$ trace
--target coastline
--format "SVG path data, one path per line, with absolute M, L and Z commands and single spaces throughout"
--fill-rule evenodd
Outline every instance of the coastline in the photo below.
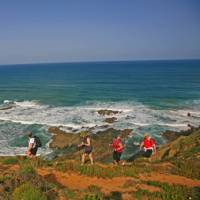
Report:
M 75 155 L 71 157 L 66 154 L 51 160 L 45 160 L 40 157 L 34 160 L 27 160 L 24 156 L 12 157 L 0 157 L 0 170 L 1 174 L 0 178 L 1 184 L 0 190 L 3 198 L 12 195 L 28 182 L 26 191 L 32 190 L 41 192 L 47 199 L 66 200 L 81 200 L 89 198 L 108 199 L 110 200 L 120 198 L 124 200 L 141 199 L 154 199 L 165 200 L 175 198 L 177 200 L 190 198 L 194 200 L 198 200 L 200 196 L 199 187 L 200 189 L 200 175 L 199 171 L 200 161 L 200 128 L 193 128 L 189 134 L 180 136 L 167 144 L 160 146 L 156 155 L 149 159 L 139 157 L 133 161 L 123 166 L 114 166 L 108 163 L 96 162 L 93 167 L 85 163 L 85 167 L 80 165 L 80 159 L 76 160 Z M 64 132 L 54 127 L 50 131 L 62 135 Z M 103 140 L 97 136 L 98 142 Z M 47 186 L 44 189 L 43 185 Z M 79 159 L 79 153 L 77 156 Z

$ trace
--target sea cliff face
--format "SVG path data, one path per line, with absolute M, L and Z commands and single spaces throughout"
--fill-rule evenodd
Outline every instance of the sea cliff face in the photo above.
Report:
M 53 127 L 48 130 L 54 134 L 51 145 L 50 143 L 51 148 L 62 150 L 63 149 L 68 150 L 61 156 L 50 161 L 40 158 L 29 160 L 23 157 L 1 157 L 0 160 L 0 200 L 10 199 L 17 200 L 34 198 L 38 200 L 91 200 L 95 199 L 104 200 L 144 200 L 180 200 L 185 199 L 200 200 L 200 128 L 192 128 L 189 132 L 181 134 L 175 138 L 159 148 L 157 154 L 148 159 L 143 157 L 139 157 L 123 166 L 115 166 L 96 161 L 95 165 L 91 166 L 86 163 L 85 166 L 81 166 L 79 158 L 80 154 L 76 152 L 75 147 L 80 141 L 80 137 L 71 133 L 66 133 L 56 127 Z M 126 137 L 132 130 L 124 130 L 122 131 L 110 129 L 91 136 L 97 157 L 98 161 L 104 161 L 110 157 L 112 152 L 107 145 L 112 138 L 117 134 L 121 134 L 122 137 Z

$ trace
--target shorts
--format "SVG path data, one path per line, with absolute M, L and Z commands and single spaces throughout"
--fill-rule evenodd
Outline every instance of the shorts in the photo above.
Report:
M 113 153 L 113 159 L 118 162 L 120 161 L 121 155 L 123 153 L 115 151 Z
M 143 155 L 143 156 L 148 158 L 151 157 L 151 156 L 153 152 L 153 150 L 151 149 L 149 149 L 145 151 Z
M 90 154 L 92 151 L 92 147 L 91 146 L 87 147 L 89 146 L 85 146 L 84 153 L 86 154 Z
M 33 148 L 30 150 L 31 154 L 35 156 L 37 153 L 38 148 L 36 147 L 34 148 Z

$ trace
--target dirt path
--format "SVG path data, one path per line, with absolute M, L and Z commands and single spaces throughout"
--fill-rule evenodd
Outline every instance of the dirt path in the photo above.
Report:
M 140 175 L 138 179 L 130 177 L 115 177 L 111 179 L 106 179 L 94 177 L 92 177 L 80 175 L 76 173 L 65 173 L 49 168 L 41 168 L 37 170 L 38 174 L 46 178 L 51 177 L 51 179 L 64 186 L 74 190 L 81 189 L 87 189 L 90 185 L 94 185 L 102 189 L 101 190 L 101 191 L 107 194 L 111 192 L 116 191 L 123 193 L 127 193 L 136 191 L 139 189 L 147 190 L 151 192 L 155 192 L 160 191 L 160 188 L 153 186 L 147 185 L 143 182 L 145 181 L 153 181 L 165 183 L 172 184 L 184 185 L 190 187 L 200 186 L 200 181 L 198 180 L 194 180 L 184 177 L 175 175 L 158 173 L 153 172 L 153 173 L 148 174 Z
M 152 192 L 160 191 L 160 189 L 156 187 L 147 185 L 142 183 L 139 183 L 137 179 L 132 178 L 128 177 L 116 177 L 111 179 L 107 179 L 92 177 L 85 176 L 74 173 L 65 173 L 53 170 L 54 169 L 48 170 L 45 168 L 41 169 L 38 169 L 38 174 L 47 178 L 50 177 L 55 179 L 55 181 L 62 185 L 71 189 L 77 190 L 78 189 L 87 189 L 90 185 L 94 185 L 100 188 L 103 193 L 108 194 L 111 192 L 116 191 L 123 193 L 127 193 L 136 191 L 141 188 L 149 191 Z
M 128 197 L 131 193 L 136 191 L 140 189 L 146 190 L 150 192 L 158 192 L 162 190 L 158 187 L 145 184 L 145 181 L 152 181 L 171 184 L 182 185 L 190 187 L 200 186 L 200 180 L 194 180 L 181 176 L 169 174 L 166 174 L 158 172 L 153 172 L 139 175 L 139 178 L 127 177 L 115 177 L 111 179 L 106 179 L 81 175 L 77 173 L 73 172 L 66 172 L 66 173 L 58 171 L 51 167 L 41 168 L 37 169 L 37 173 L 42 176 L 49 181 L 56 182 L 61 185 L 70 189 L 75 190 L 86 190 L 89 186 L 94 185 L 97 187 L 99 187 L 104 194 L 109 194 L 112 192 L 117 191 L 123 194 L 123 196 L 128 196 L 122 199 L 129 199 Z M 3 170 L 4 165 L 2 168 L 3 171 L 19 171 L 19 165 L 15 164 L 17 165 L 6 166 L 6 169 Z
M 190 187 L 200 186 L 200 180 L 196 180 L 190 179 L 182 176 L 167 174 L 165 174 L 153 172 L 149 174 L 140 175 L 139 178 L 140 180 L 149 181 L 147 180 L 151 181 L 162 182 L 162 183 L 175 184 L 182 185 Z

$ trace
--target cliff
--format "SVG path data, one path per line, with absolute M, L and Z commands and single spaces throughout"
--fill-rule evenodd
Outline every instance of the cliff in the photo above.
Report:
M 71 137 L 71 133 L 67 134 L 56 128 L 51 128 L 50 131 L 54 134 L 51 148 L 57 148 L 72 149 L 68 153 L 51 161 L 45 160 L 39 157 L 33 160 L 29 160 L 23 157 L 4 157 L 0 158 L 0 200 L 10 199 L 15 200 L 29 199 L 46 200 L 135 200 L 180 200 L 185 199 L 200 200 L 200 128 L 192 129 L 190 134 L 177 136 L 173 140 L 159 148 L 157 154 L 149 159 L 140 157 L 124 166 L 114 166 L 111 164 L 103 164 L 97 161 L 94 166 L 87 165 L 81 166 L 79 160 L 74 160 L 76 154 L 72 147 L 76 146 L 80 139 L 78 135 Z M 120 134 L 111 129 L 95 135 L 92 139 L 94 142 L 95 147 L 100 155 L 99 160 L 105 160 L 105 157 L 110 157 L 110 151 L 101 146 L 113 137 L 113 134 Z M 127 130 L 121 133 L 127 135 L 130 131 Z M 101 152 L 107 151 L 105 155 Z M 65 141 L 64 144 L 60 141 Z

